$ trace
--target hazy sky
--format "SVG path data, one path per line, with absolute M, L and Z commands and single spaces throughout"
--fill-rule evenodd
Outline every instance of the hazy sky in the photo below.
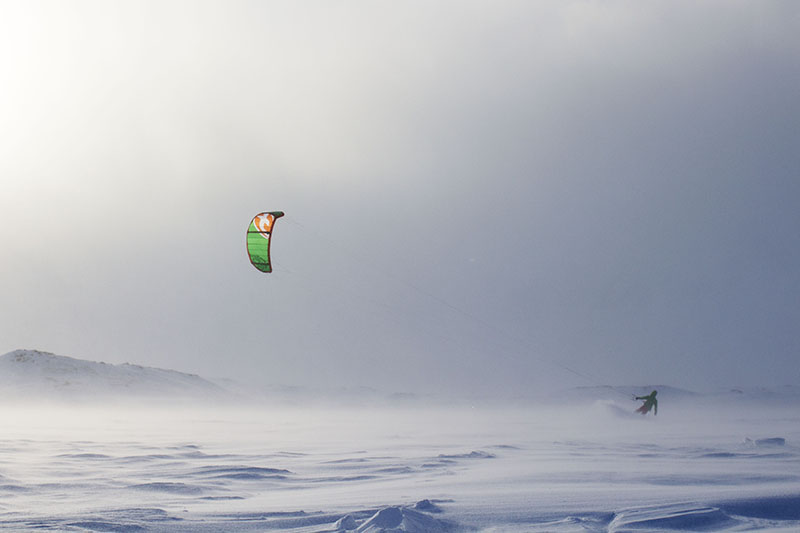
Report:
M 536 2 L 488 1 L 16 1 L 0 0 L 0 354 L 18 348 L 35 348 L 86 359 L 149 365 L 266 383 L 365 386 L 402 391 L 524 391 L 573 385 L 662 383 L 695 388 L 800 384 L 800 4 L 793 1 Z M 248 263 L 244 234 L 252 216 L 267 209 L 287 212 L 276 225 L 272 250 L 277 272 L 262 275 Z

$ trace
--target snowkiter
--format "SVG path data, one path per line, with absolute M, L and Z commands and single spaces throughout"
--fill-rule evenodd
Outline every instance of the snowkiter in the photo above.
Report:
M 639 407 L 636 411 L 644 415 L 648 413 L 651 409 L 654 409 L 654 415 L 657 415 L 658 406 L 658 402 L 656 398 L 657 392 L 658 391 L 654 390 L 648 395 L 644 396 L 636 396 L 635 399 L 638 400 L 644 400 L 643 405 Z

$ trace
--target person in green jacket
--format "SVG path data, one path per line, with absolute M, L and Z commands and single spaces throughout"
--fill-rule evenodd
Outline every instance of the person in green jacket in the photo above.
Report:
M 657 392 L 658 391 L 654 390 L 648 395 L 644 396 L 636 396 L 635 399 L 638 400 L 644 400 L 643 405 L 639 407 L 636 411 L 644 415 L 648 413 L 651 409 L 654 409 L 654 415 L 657 415 L 658 407 L 658 402 L 656 398 Z

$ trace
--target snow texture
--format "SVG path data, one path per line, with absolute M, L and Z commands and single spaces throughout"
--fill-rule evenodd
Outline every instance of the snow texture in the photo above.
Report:
M 0 531 L 151 532 L 232 532 L 281 531 L 300 533 L 480 532 L 633 533 L 760 531 L 774 533 L 800 531 L 800 413 L 794 389 L 694 393 L 665 388 L 657 417 L 633 413 L 638 404 L 627 397 L 651 386 L 567 390 L 568 404 L 505 408 L 439 407 L 278 407 L 259 403 L 175 404 L 174 396 L 219 391 L 204 379 L 177 372 L 124 365 L 105 365 L 29 351 L 17 351 L 0 358 L 3 387 L 19 378 L 29 397 L 51 393 L 49 403 L 16 402 L 0 404 Z M 107 402 L 107 393 L 116 387 L 140 401 L 122 405 Z M 80 390 L 81 403 L 54 401 L 70 387 Z

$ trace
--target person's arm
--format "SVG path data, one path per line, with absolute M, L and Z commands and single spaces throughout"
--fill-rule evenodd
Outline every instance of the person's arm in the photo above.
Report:
M 657 415 L 658 407 L 658 401 L 654 399 L 654 415 Z

